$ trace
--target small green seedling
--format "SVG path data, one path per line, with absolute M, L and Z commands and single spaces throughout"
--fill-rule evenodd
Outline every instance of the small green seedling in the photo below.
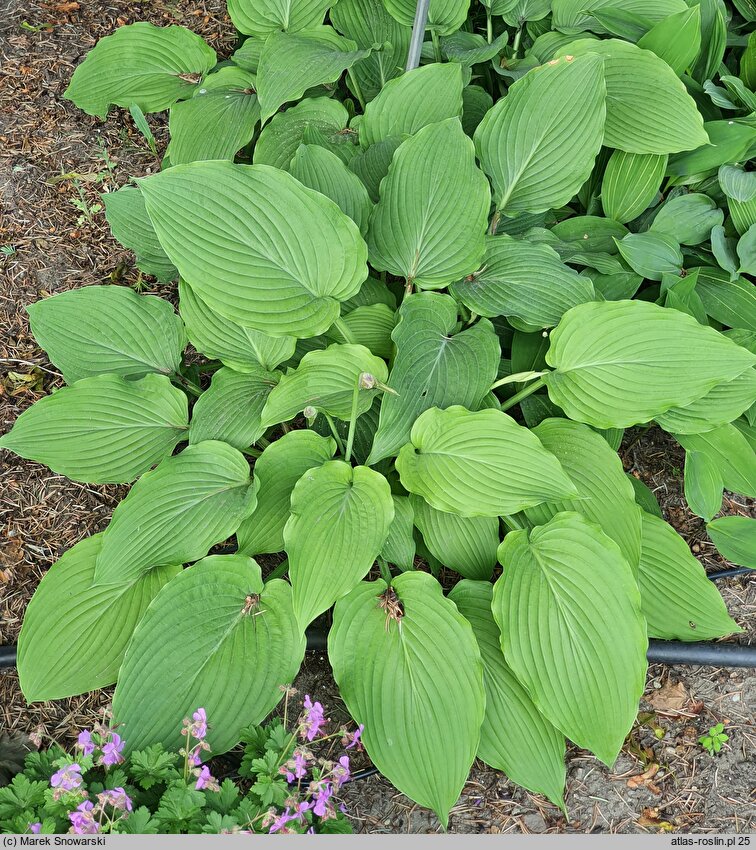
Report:
M 699 743 L 712 757 L 721 751 L 722 745 L 729 740 L 729 736 L 724 733 L 724 723 L 719 723 L 709 729 L 708 733 L 699 738 Z

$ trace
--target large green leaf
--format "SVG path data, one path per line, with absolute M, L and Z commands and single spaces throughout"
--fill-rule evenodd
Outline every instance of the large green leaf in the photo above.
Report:
M 536 213 L 563 206 L 574 196 L 589 176 L 602 143 L 606 111 L 603 60 L 594 54 L 575 59 L 568 57 L 534 69 L 512 85 L 506 97 L 499 100 L 487 114 L 475 132 L 475 145 L 484 171 L 491 177 L 497 209 L 509 215 L 525 212 Z
M 380 357 L 388 359 L 393 355 L 393 345 L 391 335 L 396 324 L 396 311 L 386 304 L 380 303 L 358 307 L 342 316 L 342 322 L 354 342 L 367 348 L 374 354 Z M 333 339 L 338 342 L 346 341 L 340 327 L 334 326 L 327 333 L 328 339 Z
M 457 514 L 439 511 L 417 496 L 411 496 L 414 518 L 414 523 L 421 532 L 425 544 L 430 552 L 441 564 L 454 570 L 466 578 L 489 580 L 497 563 L 497 551 L 500 540 L 498 517 L 464 517 Z
M 756 332 L 756 287 L 745 278 L 739 277 L 731 281 L 727 272 L 711 267 L 702 267 L 699 271 L 695 292 L 700 296 L 707 314 L 718 322 L 733 328 L 742 328 Z
M 272 336 L 238 324 L 212 310 L 185 281 L 179 281 L 179 309 L 190 341 L 197 350 L 209 358 L 221 360 L 224 364 L 239 372 L 255 372 L 260 368 L 272 370 L 293 356 L 296 345 L 296 338 L 291 336 Z
M 636 273 L 649 280 L 661 281 L 663 275 L 668 273 L 677 275 L 681 272 L 684 260 L 679 244 L 675 239 L 665 233 L 651 232 L 630 233 L 620 240 L 615 240 L 620 253 L 625 261 Z
M 513 317 L 535 327 L 553 327 L 568 309 L 580 303 L 594 300 L 595 294 L 590 278 L 580 275 L 562 262 L 558 254 L 548 245 L 521 241 L 506 235 L 486 237 L 486 249 L 481 268 L 450 287 L 450 292 L 471 310 L 480 315 L 490 317 L 502 316 Z
M 262 412 L 270 394 L 280 378 L 280 373 L 269 372 L 261 367 L 251 368 L 245 373 L 240 373 L 228 368 L 222 368 L 213 375 L 211 385 L 198 400 L 193 408 L 189 439 L 189 443 L 199 443 L 208 440 L 216 440 L 227 443 L 240 450 L 245 450 L 256 442 L 265 433 L 265 427 L 261 422 Z
M 373 763 L 398 789 L 422 805 L 432 808 L 446 828 L 449 810 L 461 792 L 478 747 L 485 701 L 480 653 L 471 626 L 444 595 L 438 582 L 428 574 L 413 572 L 395 578 L 390 589 L 383 581 L 361 583 L 345 598 L 337 603 L 327 651 L 341 695 L 355 721 L 364 725 L 362 740 Z
M 637 154 L 615 149 L 607 163 L 601 186 L 601 197 L 603 210 L 607 216 L 617 221 L 624 223 L 635 218 L 648 208 L 657 195 L 663 179 L 667 164 L 667 156 L 656 154 Z
M 275 335 L 314 336 L 326 330 L 339 315 L 339 302 L 355 294 L 366 275 L 366 247 L 356 226 L 329 199 L 303 186 L 290 175 L 268 166 L 240 166 L 229 162 L 211 161 L 177 166 L 139 181 L 153 225 L 163 246 L 185 280 L 211 309 L 241 324 Z
M 348 167 L 358 176 L 365 186 L 371 199 L 375 204 L 379 199 L 379 195 L 381 182 L 387 175 L 394 153 L 405 137 L 393 136 L 376 143 L 367 149 L 361 151 L 348 163 Z
M 669 65 L 677 75 L 682 75 L 698 56 L 701 45 L 701 8 L 697 4 L 669 15 L 659 21 L 637 41 L 639 47 L 652 51 Z
M 464 133 L 458 118 L 451 118 L 423 128 L 401 145 L 395 153 L 387 176 L 381 184 L 379 201 L 372 213 L 367 237 L 370 262 L 374 268 L 400 276 L 422 288 L 440 288 L 476 270 L 484 254 L 484 235 L 490 203 L 490 192 L 486 178 L 476 165 L 473 143 Z
M 465 21 L 470 4 L 470 0 L 430 0 L 428 15 L 427 26 L 435 31 L 440 35 L 448 35 L 458 31 Z M 406 26 L 411 26 L 414 19 L 416 4 L 411 0 L 385 0 L 386 8 L 397 21 Z
M 228 12 L 236 28 L 242 33 L 264 38 L 270 33 L 281 30 L 292 32 L 308 29 L 321 24 L 331 0 L 227 0 Z
M 235 532 L 242 520 L 254 509 L 256 485 L 250 481 L 249 465 L 240 452 L 221 442 L 208 441 L 190 446 L 178 455 L 166 459 L 155 469 L 143 475 L 116 509 L 104 533 L 102 548 L 98 556 L 95 580 L 97 584 L 118 584 L 139 576 L 152 566 L 188 562 L 204 556 L 211 546 L 224 540 Z
M 298 99 L 310 88 L 334 82 L 356 62 L 368 56 L 372 49 L 358 49 L 356 43 L 339 35 L 329 26 L 318 26 L 314 28 L 296 32 L 273 32 L 267 38 L 260 57 L 257 75 L 257 90 L 263 124 L 286 102 Z
M 126 185 L 114 192 L 106 193 L 102 195 L 107 220 L 113 236 L 121 244 L 134 252 L 138 268 L 148 274 L 152 274 L 161 281 L 172 281 L 178 276 L 177 270 L 168 258 L 158 240 L 146 210 L 141 192 L 134 186 Z
M 545 361 L 556 370 L 545 375 L 549 396 L 570 418 L 601 428 L 620 428 L 647 421 L 673 407 L 683 406 L 703 396 L 716 384 L 733 379 L 747 370 L 756 362 L 756 357 L 711 328 L 702 326 L 693 318 L 679 311 L 642 301 L 613 301 L 581 304 L 567 312 L 551 335 L 551 343 Z
M 172 386 L 168 377 L 150 374 L 137 381 L 128 381 L 116 375 L 102 375 L 80 380 L 41 399 L 18 417 L 12 430 L 0 439 L 0 447 L 9 449 L 22 457 L 35 460 L 74 480 L 95 483 L 124 483 L 133 480 L 171 452 L 179 441 L 185 439 L 188 426 L 188 408 L 186 395 Z
M 443 408 L 456 404 L 477 410 L 496 377 L 500 356 L 499 342 L 490 323 L 485 319 L 455 334 L 457 323 L 457 306 L 450 296 L 433 293 L 419 293 L 405 298 L 399 311 L 400 320 L 392 334 L 397 350 L 389 380 L 397 395 L 387 394 L 382 398 L 379 425 L 368 461 L 371 465 L 398 451 L 408 440 L 413 423 L 422 412 L 433 406 Z
M 729 616 L 724 603 L 714 583 L 708 579 L 702 565 L 691 553 L 686 543 L 674 529 L 660 518 L 643 512 L 642 525 L 642 550 L 638 577 L 641 596 L 641 610 L 647 622 L 649 635 L 656 638 L 689 641 L 697 641 L 720 637 L 742 631 Z
M 412 426 L 411 441 L 401 449 L 396 464 L 403 486 L 410 492 L 420 495 L 436 509 L 466 516 L 495 516 L 512 514 L 545 501 L 576 496 L 577 491 L 554 456 L 544 448 L 534 434 L 501 411 L 492 409 L 472 412 L 460 406 L 454 406 L 442 411 L 435 407 L 424 412 Z
M 584 30 L 589 30 L 599 33 L 608 32 L 590 12 L 606 10 L 631 13 L 642 18 L 656 22 L 670 15 L 687 9 L 684 0 L 553 0 L 553 27 L 566 33 L 578 33 Z
M 756 401 L 756 370 L 750 369 L 733 380 L 717 385 L 701 398 L 684 407 L 672 408 L 656 418 L 657 423 L 668 432 L 680 434 L 704 432 L 728 423 L 737 418 Z
M 88 114 L 105 118 L 110 105 L 129 107 L 134 103 L 145 113 L 162 111 L 180 99 L 190 97 L 203 76 L 217 63 L 215 51 L 199 36 L 182 26 L 157 27 L 145 21 L 118 28 L 112 35 L 100 39 L 75 71 L 64 96 Z
M 711 466 L 718 470 L 722 485 L 727 489 L 752 498 L 756 498 L 756 453 L 740 430 L 732 424 L 727 424 L 700 434 L 674 434 L 675 438 L 685 448 L 686 452 L 699 453 L 707 457 Z
M 527 689 L 539 711 L 575 743 L 594 752 L 605 764 L 612 765 L 635 719 L 645 683 L 647 639 L 639 592 L 634 575 L 616 544 L 595 525 L 578 514 L 565 511 L 528 534 L 524 531 L 509 532 L 499 550 L 499 559 L 505 570 L 494 586 L 492 610 L 501 631 L 501 643 L 507 663 Z
M 62 293 L 27 306 L 33 335 L 69 384 L 86 377 L 109 373 L 133 379 L 154 372 L 170 375 L 178 371 L 186 342 L 182 324 L 169 303 L 152 295 L 139 296 L 128 287 L 114 286 L 89 286 Z
M 544 524 L 561 511 L 574 511 L 600 526 L 603 532 L 618 545 L 625 559 L 633 570 L 637 570 L 641 548 L 641 511 L 635 501 L 635 491 L 625 475 L 622 463 L 616 452 L 611 449 L 604 438 L 587 426 L 564 419 L 551 419 L 543 420 L 533 431 L 547 450 L 557 457 L 566 473 L 575 486 L 578 494 L 574 499 L 545 503 L 526 510 L 527 517 L 534 524 Z
M 565 763 L 565 737 L 539 712 L 528 693 L 507 664 L 501 649 L 499 628 L 494 619 L 491 608 L 493 588 L 489 582 L 464 580 L 455 585 L 449 596 L 460 612 L 471 624 L 481 653 L 486 700 L 485 716 L 477 756 L 490 766 L 503 771 L 515 782 L 536 793 L 543 794 L 560 807 L 564 808 Z
M 304 657 L 305 641 L 293 615 L 290 586 L 279 579 L 263 584 L 259 566 L 249 557 L 233 555 L 209 557 L 179 574 L 155 599 L 139 625 L 125 655 L 114 698 L 113 713 L 129 752 L 159 743 L 169 750 L 176 750 L 187 742 L 181 737 L 181 720 L 203 706 L 211 723 L 208 739 L 214 753 L 225 752 L 239 741 L 243 727 L 261 722 L 282 698 L 282 686 L 291 683 Z
M 29 702 L 59 699 L 103 688 L 114 683 L 127 645 L 137 624 L 155 595 L 180 570 L 180 566 L 158 567 L 124 583 L 105 586 L 93 586 L 95 562 L 102 544 L 102 533 L 83 540 L 69 550 L 47 571 L 28 605 L 18 643 L 18 670 L 22 691 Z
M 392 495 L 394 506 L 394 517 L 390 526 L 388 536 L 379 555 L 389 563 L 395 565 L 404 571 L 413 569 L 416 550 L 416 545 L 414 537 L 414 513 L 410 497 Z
M 463 82 L 461 67 L 455 63 L 440 64 L 436 63 L 423 66 L 387 82 L 375 99 L 366 106 L 364 115 L 359 124 L 360 145 L 369 147 L 389 138 L 415 134 L 422 127 L 461 115 Z
M 673 198 L 663 204 L 654 218 L 650 229 L 654 232 L 666 234 L 682 245 L 697 245 L 705 242 L 709 239 L 712 228 L 721 225 L 724 219 L 724 213 L 708 195 L 692 193 Z
M 309 144 L 300 146 L 293 158 L 289 169 L 291 174 L 307 187 L 321 193 L 335 202 L 344 213 L 356 223 L 363 235 L 366 233 L 372 205 L 367 189 L 359 177 L 345 165 L 343 161 L 335 154 L 323 147 Z
M 395 513 L 389 484 L 382 475 L 364 466 L 352 467 L 342 461 L 330 461 L 317 468 L 308 470 L 296 484 L 291 494 L 291 514 L 284 529 L 285 548 L 289 558 L 289 573 L 292 584 L 294 611 L 302 629 L 355 586 L 368 573 L 386 540 Z
M 722 556 L 733 563 L 756 570 L 756 520 L 745 516 L 725 516 L 708 523 L 707 532 Z
M 371 101 L 387 82 L 400 74 L 405 64 L 411 33 L 410 27 L 401 25 L 387 12 L 381 0 L 339 0 L 330 11 L 330 18 L 333 25 L 341 34 L 354 41 L 361 48 L 368 48 L 382 44 L 382 49 L 375 51 L 368 57 L 356 63 L 351 69 L 352 77 L 356 81 L 360 95 L 367 101 Z
M 699 142 L 694 149 L 670 157 L 667 168 L 667 174 L 682 177 L 694 176 L 719 167 L 724 164 L 740 161 L 747 158 L 749 150 L 756 140 L 756 128 L 731 120 L 708 121 L 703 126 L 708 138 L 708 142 Z
M 193 161 L 221 159 L 232 160 L 237 152 L 252 139 L 256 125 L 260 119 L 260 109 L 256 93 L 256 80 L 254 75 L 233 66 L 227 66 L 208 76 L 192 98 L 175 105 L 170 110 L 169 124 L 171 140 L 167 153 L 172 166 Z
M 304 356 L 296 369 L 283 376 L 275 389 L 271 392 L 262 414 L 262 424 L 266 427 L 292 419 L 309 406 L 321 412 L 343 419 L 351 418 L 353 396 L 361 374 L 366 373 L 383 382 L 387 381 L 388 372 L 385 362 L 372 354 L 363 345 L 343 344 L 334 344 L 323 350 L 311 351 Z M 380 389 L 359 389 L 357 415 L 364 413 L 370 408 Z
M 314 467 L 319 467 L 332 458 L 336 450 L 336 444 L 333 439 L 323 437 L 309 430 L 290 431 L 264 449 L 254 468 L 255 479 L 258 483 L 258 498 L 254 511 L 242 522 L 237 531 L 238 552 L 251 555 L 281 552 L 284 548 L 283 530 L 290 515 L 290 502 L 292 489 L 306 471 Z
M 720 511 L 723 497 L 723 483 L 717 459 L 712 453 L 705 451 L 686 451 L 684 471 L 684 495 L 689 508 L 695 514 L 706 520 L 710 520 Z
M 691 150 L 709 142 L 700 113 L 682 82 L 665 62 L 653 53 L 628 42 L 615 39 L 604 40 L 582 39 L 563 48 L 560 52 L 572 55 L 598 54 L 604 58 L 607 104 L 604 145 L 633 153 L 650 154 L 665 154 Z

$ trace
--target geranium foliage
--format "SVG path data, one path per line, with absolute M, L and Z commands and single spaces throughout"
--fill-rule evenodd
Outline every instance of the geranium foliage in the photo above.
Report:
M 718 594 L 643 484 L 626 475 L 618 452 L 626 428 L 657 424 L 685 449 L 685 496 L 727 558 L 755 567 L 753 519 L 717 519 L 725 490 L 756 498 L 756 178 L 748 163 L 756 149 L 754 4 L 745 0 L 519 0 L 432 0 L 419 68 L 404 71 L 415 8 L 410 0 L 228 0 L 239 46 L 224 60 L 187 29 L 132 24 L 101 40 L 76 70 L 66 96 L 89 114 L 104 117 L 111 106 L 169 112 L 170 142 L 160 169 L 105 198 L 107 220 L 144 272 L 175 283 L 179 305 L 112 285 L 55 295 L 30 307 L 32 330 L 68 383 L 23 414 L 0 445 L 81 482 L 135 483 L 102 533 L 75 546 L 46 574 L 28 610 L 19 643 L 19 677 L 28 700 L 60 698 L 117 682 L 113 712 L 131 746 L 173 745 L 180 719 L 198 705 L 212 706 L 215 746 L 225 750 L 275 706 L 302 661 L 307 627 L 332 623 L 328 649 L 335 677 L 374 763 L 401 791 L 436 811 L 444 826 L 476 756 L 562 807 L 566 737 L 611 765 L 631 727 L 644 685 L 648 636 L 692 641 L 738 632 Z M 236 536 L 236 555 L 213 548 Z

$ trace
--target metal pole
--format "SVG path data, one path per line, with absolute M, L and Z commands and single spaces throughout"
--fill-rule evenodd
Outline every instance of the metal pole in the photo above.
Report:
M 418 0 L 416 8 L 407 60 L 406 67 L 406 72 L 418 67 L 419 65 L 427 20 L 430 0 Z

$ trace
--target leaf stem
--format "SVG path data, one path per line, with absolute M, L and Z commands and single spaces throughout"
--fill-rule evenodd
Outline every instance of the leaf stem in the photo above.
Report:
M 173 376 L 173 380 L 194 397 L 198 398 L 202 395 L 203 391 L 200 387 L 188 379 L 176 372 Z
M 522 24 L 521 22 L 514 37 L 513 46 L 513 58 L 517 58 L 522 34 Z
M 350 67 L 347 71 L 347 77 L 351 87 L 352 91 L 357 99 L 363 111 L 365 110 L 366 104 L 360 85 Z
M 340 317 L 334 321 L 333 326 L 341 335 L 346 342 L 352 344 L 356 344 L 357 341 L 352 332 L 342 318 Z
M 328 423 L 333 436 L 337 444 L 340 453 L 344 456 L 344 447 L 343 442 L 337 430 L 334 422 L 331 416 L 327 413 L 323 412 L 323 414 L 326 419 Z
M 434 56 L 435 62 L 440 63 L 443 61 L 440 39 L 438 32 L 435 27 L 431 27 L 431 34 Z
M 357 412 L 360 389 L 360 381 L 361 375 L 358 375 L 353 392 L 349 426 L 347 438 L 346 449 L 344 455 L 345 462 L 349 464 L 351 456 L 356 428 Z
M 287 558 L 275 567 L 265 580 L 266 583 L 272 580 L 282 578 L 287 571 L 289 567 L 289 562 Z
M 491 44 L 493 39 L 492 19 L 492 15 L 490 7 L 486 7 L 487 25 L 487 43 Z
M 392 581 L 392 577 L 390 569 L 386 560 L 381 557 L 376 558 L 380 568 L 382 579 L 389 585 L 390 585 Z
M 501 410 L 505 411 L 509 409 L 544 386 L 546 382 L 543 376 L 501 404 Z
M 489 228 L 488 233 L 490 235 L 495 235 L 499 225 L 501 217 L 501 212 L 497 208 L 492 217 Z
M 515 516 L 511 515 L 505 515 L 501 517 L 502 521 L 507 529 L 511 531 L 515 531 L 522 530 L 526 528 L 525 524 Z

